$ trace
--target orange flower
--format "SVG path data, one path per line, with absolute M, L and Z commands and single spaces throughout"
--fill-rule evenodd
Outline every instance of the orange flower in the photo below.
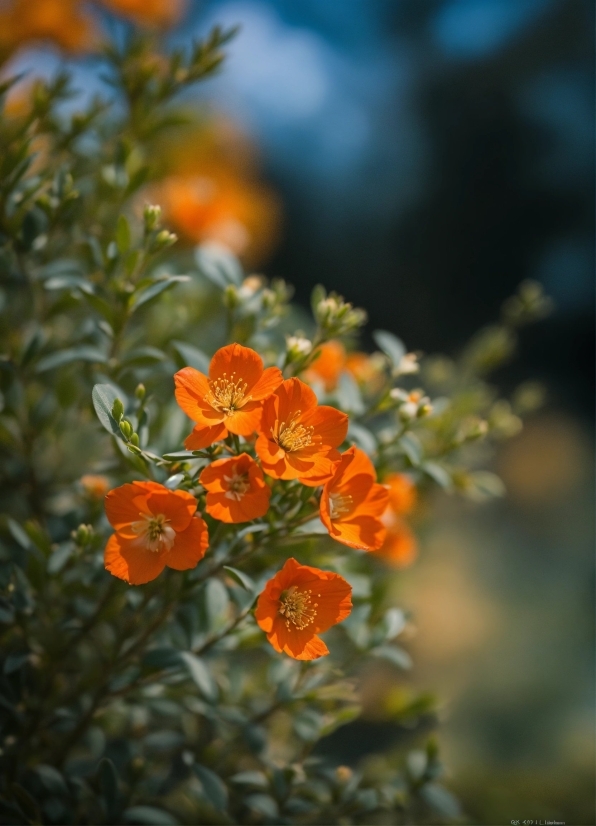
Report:
M 106 495 L 109 489 L 109 481 L 106 476 L 100 475 L 88 474 L 81 477 L 80 484 L 84 494 L 90 499 L 101 499 Z
M 415 485 L 408 475 L 397 473 L 389 475 L 385 480 L 385 484 L 389 486 L 389 505 L 394 513 L 397 515 L 410 513 L 413 509 L 417 498 L 417 490 Z
M 276 651 L 285 653 L 298 660 L 311 660 L 329 654 L 327 646 L 317 635 L 345 619 L 351 612 L 351 586 L 340 575 L 301 564 L 291 557 L 276 575 L 268 581 L 257 602 L 255 617 L 258 624 L 267 635 L 268 640 Z
M 264 404 L 259 437 L 256 443 L 256 450 L 266 474 L 279 479 L 299 479 L 304 485 L 315 486 L 323 483 L 332 476 L 342 455 L 335 449 L 344 441 L 347 432 L 348 418 L 346 414 L 330 406 L 318 406 L 316 396 L 312 389 L 297 378 L 291 378 L 283 382 Z
M 346 364 L 346 352 L 342 343 L 336 340 L 331 340 L 321 345 L 318 349 L 319 354 L 313 362 L 304 373 L 305 380 L 309 383 L 322 383 L 327 392 L 336 388 L 339 377 Z
M 363 385 L 373 393 L 382 387 L 384 379 L 383 375 L 384 359 L 380 353 L 369 355 L 362 352 L 354 352 L 347 355 L 345 366 L 346 371 L 351 374 L 358 384 Z
M 382 517 L 387 529 L 387 537 L 381 548 L 374 554 L 390 565 L 400 568 L 408 567 L 415 561 L 418 551 L 416 537 L 404 520 L 393 514 L 390 507 Z
M 227 523 L 237 523 L 249 521 L 264 515 L 268 510 L 270 494 L 270 489 L 264 480 L 263 473 L 259 466 L 249 455 L 244 453 L 239 456 L 215 461 L 201 472 L 199 482 L 207 489 L 206 511 L 214 518 Z
M 174 24 L 181 16 L 185 5 L 183 0 L 102 0 L 103 5 L 116 13 L 132 19 L 139 24 L 144 25 L 167 26 Z
M 195 515 L 197 501 L 191 494 L 183 491 L 172 491 L 157 482 L 136 482 L 117 487 L 107 495 L 105 504 L 107 518 L 116 531 L 109 540 L 105 549 L 104 560 L 106 569 L 114 575 L 134 585 L 146 583 L 156 578 L 166 566 L 178 570 L 192 569 L 203 557 L 208 545 L 208 530 L 203 519 Z
M 11 0 L 0 4 L 0 50 L 9 53 L 19 46 L 30 41 L 51 40 L 67 51 L 77 52 L 93 46 L 95 41 L 93 23 L 80 0 Z
M 264 400 L 268 398 L 282 382 L 282 372 L 275 366 L 264 370 L 262 358 L 253 350 L 235 343 L 219 349 L 212 358 L 209 369 L 209 377 L 191 367 L 184 368 L 174 376 L 177 401 L 182 410 L 197 424 L 185 441 L 185 447 L 190 450 L 201 449 L 227 436 L 229 432 L 237 435 L 248 436 L 256 431 L 260 422 Z
M 384 486 L 376 483 L 376 474 L 373 464 L 365 453 L 358 448 L 352 447 L 344 453 L 332 479 L 325 484 L 320 503 L 320 517 L 332 538 L 350 547 L 371 551 L 379 549 L 385 540 L 386 530 L 381 518 L 387 506 L 388 492 Z

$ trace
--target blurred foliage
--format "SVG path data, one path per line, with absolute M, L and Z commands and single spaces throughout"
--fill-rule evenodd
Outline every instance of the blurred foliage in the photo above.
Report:
M 385 661 L 397 676 L 412 666 L 405 644 L 408 618 L 387 600 L 391 569 L 378 554 L 347 550 L 321 533 L 315 490 L 292 483 L 276 483 L 268 516 L 241 529 L 208 519 L 211 542 L 206 558 L 188 572 L 167 571 L 153 583 L 134 589 L 104 570 L 103 549 L 109 530 L 101 502 L 106 489 L 140 477 L 193 493 L 203 502 L 198 476 L 222 446 L 195 452 L 180 450 L 189 423 L 173 402 L 172 373 L 187 365 L 206 372 L 212 352 L 231 340 L 249 345 L 288 376 L 308 376 L 320 399 L 350 414 L 349 440 L 371 456 L 381 481 L 396 473 L 407 474 L 422 500 L 433 485 L 480 500 L 504 493 L 500 479 L 485 469 L 494 442 L 518 432 L 522 413 L 541 401 L 537 386 L 521 387 L 510 402 L 500 398 L 485 376 L 514 353 L 518 326 L 544 314 L 547 300 L 528 283 L 504 309 L 502 321 L 479 334 L 456 362 L 443 357 L 419 360 L 389 331 L 374 334 L 379 351 L 373 355 L 351 353 L 366 313 L 320 287 L 313 293 L 313 319 L 292 304 L 289 285 L 248 274 L 228 249 L 213 243 L 192 250 L 162 225 L 160 207 L 139 204 L 160 160 L 153 155 L 186 118 L 178 94 L 218 69 L 230 33 L 217 29 L 190 50 L 158 55 L 151 36 L 133 33 L 121 47 L 107 46 L 102 59 L 118 103 L 95 100 L 87 110 L 71 113 L 63 107 L 73 94 L 67 73 L 31 87 L 24 107 L 4 113 L 0 125 L 0 270 L 2 274 L 0 451 L 2 455 L 0 546 L 2 673 L 0 680 L 0 820 L 5 823 L 433 823 L 461 820 L 458 802 L 440 782 L 442 768 L 433 736 L 435 700 L 397 687 L 386 698 L 382 715 L 406 743 L 347 767 L 325 758 L 325 744 L 335 731 L 359 723 L 357 675 L 367 662 Z M 342 574 L 352 586 L 354 605 L 350 618 L 329 633 L 331 656 L 301 664 L 274 652 L 255 623 L 252 610 L 257 593 L 288 555 Z M 339 338 L 347 354 L 330 383 L 317 380 L 317 364 L 325 346 Z M 3 83 L 4 101 L 14 81 Z M 426 391 L 417 387 L 419 367 Z

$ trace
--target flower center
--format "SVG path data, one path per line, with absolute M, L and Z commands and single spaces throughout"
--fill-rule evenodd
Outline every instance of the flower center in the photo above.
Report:
M 165 515 L 140 514 L 141 519 L 131 524 L 131 528 L 138 538 L 136 541 L 148 550 L 152 552 L 158 552 L 164 549 L 170 550 L 174 543 L 175 536 L 175 532 Z
M 339 519 L 342 516 L 347 514 L 352 510 L 353 504 L 353 498 L 350 494 L 343 495 L 339 493 L 331 493 L 329 497 L 329 508 L 331 520 Z
M 243 495 L 249 490 L 250 486 L 249 478 L 247 473 L 241 474 L 234 472 L 231 476 L 224 475 L 224 479 L 228 485 L 228 489 L 225 494 L 225 497 L 239 502 Z
M 209 382 L 210 390 L 207 400 L 210 405 L 217 410 L 223 412 L 226 417 L 231 415 L 245 404 L 251 398 L 245 396 L 248 385 L 240 379 L 236 379 L 236 375 L 234 371 L 229 377 L 226 372 L 219 378 Z
M 314 431 L 314 426 L 305 426 L 297 422 L 301 414 L 301 410 L 297 410 L 288 422 L 281 422 L 279 426 L 278 435 L 274 440 L 285 452 L 292 452 L 307 447 L 311 444 Z
M 279 604 L 279 614 L 285 617 L 286 628 L 290 628 L 290 622 L 300 631 L 312 624 L 317 614 L 316 608 L 319 606 L 317 602 L 311 604 L 311 599 L 312 591 L 309 589 L 305 591 L 298 591 L 296 586 L 292 586 L 287 590 L 281 593 Z M 318 594 L 315 596 L 319 597 L 322 595 Z

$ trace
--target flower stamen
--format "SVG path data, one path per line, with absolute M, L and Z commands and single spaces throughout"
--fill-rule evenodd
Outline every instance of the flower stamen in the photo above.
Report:
M 232 372 L 229 377 L 226 372 L 219 378 L 209 382 L 210 392 L 206 398 L 207 402 L 215 409 L 223 413 L 226 417 L 231 415 L 237 410 L 243 407 L 251 397 L 245 395 L 248 385 L 240 379 L 236 379 L 236 373 Z
M 136 541 L 148 550 L 152 552 L 159 552 L 163 550 L 170 550 L 173 546 L 176 535 L 174 529 L 170 526 L 170 522 L 164 514 L 152 515 L 154 514 L 139 514 L 141 519 L 130 524 L 131 528 L 138 538 Z
M 285 625 L 289 630 L 291 622 L 298 630 L 302 630 L 312 624 L 317 614 L 316 610 L 318 606 L 317 602 L 311 604 L 311 599 L 312 591 L 308 589 L 304 591 L 299 591 L 295 585 L 282 593 L 280 597 L 278 610 L 281 615 L 285 617 Z M 319 597 L 322 595 L 318 594 L 315 596 Z
M 344 515 L 349 514 L 353 507 L 353 498 L 350 494 L 331 493 L 329 496 L 329 513 L 331 520 L 337 519 Z
M 288 422 L 284 421 L 280 423 L 277 437 L 274 437 L 274 441 L 286 452 L 292 452 L 310 446 L 314 431 L 314 426 L 305 426 L 297 422 L 301 414 L 301 410 L 297 410 Z
M 228 485 L 228 489 L 225 493 L 225 497 L 236 501 L 240 501 L 250 488 L 250 481 L 247 473 L 241 474 L 234 472 L 231 476 L 224 475 L 223 478 Z

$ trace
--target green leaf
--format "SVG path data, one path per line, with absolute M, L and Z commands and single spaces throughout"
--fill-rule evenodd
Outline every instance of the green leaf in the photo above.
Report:
M 201 783 L 205 797 L 217 810 L 223 811 L 227 808 L 228 802 L 228 793 L 225 785 L 219 776 L 209 769 L 199 764 L 195 764 L 193 768 Z
M 397 367 L 402 358 L 406 353 L 406 348 L 402 341 L 393 334 L 387 331 L 381 330 L 373 331 L 373 337 L 376 343 L 379 347 L 388 357 L 394 367 Z
M 25 550 L 31 551 L 33 548 L 33 543 L 32 541 L 26 532 L 16 521 L 9 517 L 7 519 L 7 525 L 10 533 L 17 543 Z
M 453 794 L 439 784 L 433 783 L 425 783 L 420 791 L 420 795 L 430 807 L 442 817 L 451 820 L 459 819 L 462 815 L 460 804 Z
M 423 448 L 417 436 L 412 433 L 405 433 L 399 440 L 398 444 L 401 448 L 409 460 L 413 467 L 417 467 L 423 459 Z
M 311 308 L 313 313 L 316 317 L 316 311 L 319 304 L 322 301 L 326 298 L 326 291 L 324 287 L 319 284 L 314 287 L 311 296 Z
M 142 663 L 145 667 L 155 669 L 165 669 L 180 666 L 180 660 L 179 652 L 171 646 L 163 646 L 147 651 L 143 658 Z
M 193 345 L 175 340 L 170 342 L 182 360 L 181 367 L 186 366 L 192 367 L 208 375 L 209 371 L 210 359 L 203 351 Z
M 83 345 L 78 347 L 62 350 L 51 354 L 41 359 L 36 366 L 36 373 L 41 373 L 64 365 L 76 361 L 84 361 L 94 363 L 105 364 L 108 360 L 107 356 L 99 349 L 91 346 Z
M 175 461 L 187 459 L 197 459 L 193 452 L 183 450 L 170 453 L 164 454 L 162 458 L 169 461 Z
M 39 777 L 43 785 L 50 793 L 60 795 L 68 795 L 68 788 L 63 776 L 57 769 L 52 766 L 43 764 L 39 764 L 32 769 Z
M 112 415 L 112 410 L 114 402 L 118 397 L 118 393 L 111 385 L 105 384 L 98 384 L 93 387 L 92 396 L 93 405 L 97 416 L 103 427 L 114 436 L 123 441 L 124 439 L 118 424 Z
M 369 652 L 373 655 L 387 660 L 401 669 L 409 670 L 412 666 L 412 661 L 410 655 L 403 649 L 396 646 L 385 645 L 381 645 Z
M 151 346 L 143 346 L 129 351 L 122 356 L 120 361 L 122 365 L 143 364 L 149 364 L 166 360 L 166 355 L 163 351 Z
M 370 456 L 375 455 L 377 448 L 377 443 L 375 437 L 371 431 L 362 425 L 351 420 L 349 420 L 348 431 L 348 438 L 352 441 L 366 453 Z
M 204 662 L 191 652 L 179 652 L 179 658 L 186 667 L 191 677 L 206 700 L 213 703 L 217 701 L 218 695 L 217 685 L 213 677 Z
M 450 475 L 446 469 L 441 465 L 435 462 L 428 461 L 421 465 L 421 469 L 444 489 L 449 490 L 452 488 L 452 480 Z
M 42 822 L 42 816 L 37 803 L 27 790 L 23 788 L 20 784 L 13 782 L 11 785 L 11 791 L 19 806 L 32 823 L 37 824 Z
M 247 591 L 252 593 L 255 589 L 255 584 L 249 576 L 241 571 L 229 566 L 223 566 L 223 570 L 226 571 L 231 578 Z
M 238 286 L 242 283 L 243 277 L 242 268 L 237 258 L 223 246 L 215 242 L 210 242 L 197 247 L 195 251 L 195 260 L 200 273 L 221 289 L 224 289 L 231 284 Z
M 113 820 L 115 814 L 118 808 L 118 780 L 115 767 L 112 761 L 108 758 L 104 758 L 99 762 L 98 769 L 98 778 L 100 790 L 106 802 L 106 806 L 110 820 Z
M 156 807 L 143 805 L 128 807 L 123 813 L 124 821 L 128 824 L 141 824 L 147 826 L 178 826 L 178 822 L 170 813 Z
M 274 821 L 278 817 L 279 813 L 278 805 L 274 799 L 268 795 L 260 794 L 253 794 L 247 796 L 244 801 L 247 806 L 257 815 L 261 815 L 269 820 Z
M 29 653 L 24 653 L 22 654 L 9 654 L 4 661 L 3 672 L 6 676 L 17 671 L 29 660 Z
M 237 784 L 254 786 L 262 788 L 268 788 L 269 784 L 267 776 L 263 773 L 259 771 L 243 771 L 231 776 L 230 781 Z
M 116 244 L 121 255 L 124 255 L 130 247 L 131 239 L 131 232 L 129 223 L 127 219 L 123 214 L 118 217 L 116 232 Z
M 178 276 L 170 276 L 160 279 L 147 288 L 138 293 L 134 294 L 132 298 L 132 302 L 130 306 L 131 312 L 135 312 L 140 307 L 155 298 L 162 293 L 180 283 L 187 282 L 191 279 L 189 276 L 180 275 Z

